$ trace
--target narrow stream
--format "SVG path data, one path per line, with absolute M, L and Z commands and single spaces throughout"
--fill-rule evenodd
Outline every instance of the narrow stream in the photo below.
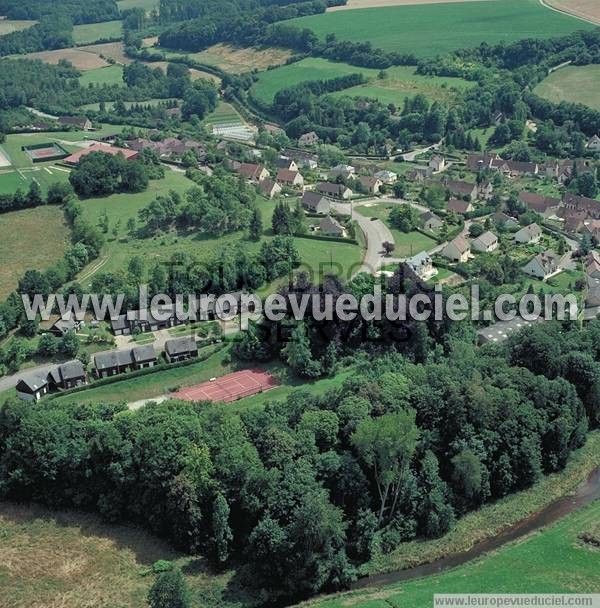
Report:
M 437 574 L 464 564 L 493 550 L 553 523 L 580 508 L 600 498 L 600 468 L 596 468 L 590 475 L 587 480 L 578 487 L 574 494 L 557 500 L 536 513 L 505 529 L 496 536 L 480 542 L 467 551 L 452 554 L 426 564 L 388 573 L 378 574 L 360 579 L 351 586 L 352 590 L 373 587 L 379 587 L 408 580 Z

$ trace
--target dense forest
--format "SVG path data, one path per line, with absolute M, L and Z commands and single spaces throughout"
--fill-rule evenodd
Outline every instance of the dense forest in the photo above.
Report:
M 68 17 L 73 24 L 95 23 L 119 19 L 119 12 L 116 0 L 96 0 L 92 2 L 83 2 L 79 0 L 0 0 L 0 14 L 10 19 L 21 20 L 39 20 L 49 16 L 54 17 L 60 15 Z
M 318 397 L 299 390 L 284 401 L 238 414 L 206 404 L 166 403 L 132 412 L 115 405 L 62 406 L 53 402 L 37 405 L 10 400 L 0 411 L 0 496 L 16 500 L 32 500 L 57 508 L 91 509 L 112 522 L 132 520 L 167 538 L 184 550 L 206 554 L 216 566 L 236 566 L 238 582 L 261 593 L 262 602 L 301 598 L 321 590 L 342 588 L 355 578 L 360 563 L 394 549 L 400 542 L 419 537 L 434 538 L 451 529 L 455 519 L 487 502 L 532 485 L 541 475 L 562 470 L 571 451 L 583 444 L 588 426 L 597 426 L 600 379 L 600 324 L 593 322 L 583 332 L 576 326 L 548 324 L 531 328 L 506 345 L 475 349 L 468 341 L 452 338 L 445 349 L 433 348 L 419 364 L 411 357 L 389 354 L 362 363 L 357 355 L 356 372 L 338 388 Z M 292 356 L 297 339 L 284 348 Z

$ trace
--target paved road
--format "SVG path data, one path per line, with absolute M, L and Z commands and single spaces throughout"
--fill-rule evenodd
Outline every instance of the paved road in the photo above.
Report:
M 414 162 L 415 158 L 421 154 L 433 150 L 437 150 L 440 146 L 442 142 L 437 143 L 432 145 L 425 148 L 418 149 L 411 152 L 400 155 L 403 160 L 410 162 Z
M 354 211 L 353 210 L 352 214 L 365 236 L 367 243 L 367 249 L 361 266 L 355 270 L 354 275 L 364 272 L 373 273 L 377 271 L 383 264 L 386 260 L 383 253 L 383 242 L 389 242 L 394 243 L 394 239 L 392 234 L 388 227 L 380 220 L 372 220 Z M 341 214 L 350 215 L 351 213 L 351 205 L 347 203 L 332 203 L 333 210 Z M 359 201 L 362 204 L 367 201 Z

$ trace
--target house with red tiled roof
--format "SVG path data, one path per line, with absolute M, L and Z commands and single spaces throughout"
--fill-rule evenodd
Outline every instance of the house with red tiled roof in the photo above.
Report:
M 139 156 L 139 152 L 132 150 L 122 148 L 118 148 L 113 146 L 100 144 L 93 144 L 90 146 L 78 151 L 64 159 L 63 162 L 70 165 L 78 165 L 81 159 L 93 153 L 98 152 L 108 154 L 115 156 L 120 154 L 127 160 L 136 160 Z

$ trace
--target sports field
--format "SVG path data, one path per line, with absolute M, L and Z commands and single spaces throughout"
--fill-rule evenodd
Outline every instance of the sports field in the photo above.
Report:
M 62 210 L 54 206 L 45 206 L 36 208 L 0 214 L 0 259 L 2 263 L 0 267 L 0 299 L 4 299 L 17 285 L 18 280 L 27 269 L 44 270 L 60 259 L 69 245 L 69 230 L 65 224 Z
M 205 401 L 228 403 L 266 391 L 276 387 L 280 384 L 270 373 L 260 369 L 251 369 L 236 372 L 193 386 L 181 390 L 173 395 L 174 398 L 192 402 Z
M 87 86 L 91 83 L 99 85 L 108 84 L 123 84 L 123 67 L 120 65 L 111 65 L 109 66 L 84 72 L 79 79 L 82 86 Z
M 600 112 L 600 65 L 587 65 L 585 66 L 568 66 L 554 72 L 540 83 L 534 90 L 537 95 L 554 102 L 571 102 L 584 104 Z
M 31 27 L 36 24 L 36 21 L 30 20 L 20 20 L 0 19 L 0 36 L 6 35 L 16 31 L 20 31 Z
M 99 40 L 104 40 L 118 38 L 122 36 L 122 21 L 119 20 L 90 24 L 76 25 L 73 29 L 73 36 L 76 44 L 91 44 Z
M 461 48 L 475 47 L 485 41 L 489 44 L 508 43 L 525 38 L 549 38 L 568 34 L 579 29 L 592 29 L 592 25 L 545 7 L 537 0 L 485 0 L 480 2 L 428 4 L 351 10 L 314 15 L 293 20 L 289 24 L 313 30 L 321 39 L 330 33 L 336 34 L 339 40 L 358 42 L 370 41 L 375 47 L 403 53 L 412 53 L 419 57 L 430 57 Z

